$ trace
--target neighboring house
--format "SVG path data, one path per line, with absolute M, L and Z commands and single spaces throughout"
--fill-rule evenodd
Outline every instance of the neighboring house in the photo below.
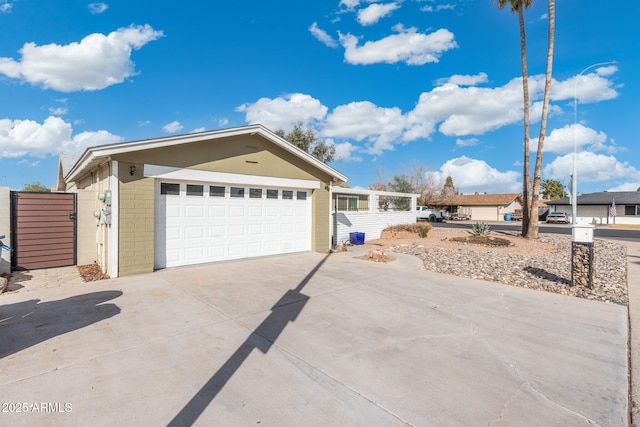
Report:
M 580 195 L 576 199 L 577 222 L 584 222 L 594 224 L 640 224 L 640 192 L 600 192 Z M 570 198 L 566 198 L 561 200 L 549 201 L 546 203 L 551 207 L 551 211 L 563 211 L 572 214 L 572 203 Z M 611 210 L 615 202 L 615 212 Z
M 57 190 L 82 194 L 78 199 L 78 252 L 87 260 L 98 261 L 104 270 L 113 277 L 150 272 L 160 268 L 303 251 L 329 251 L 331 243 L 331 189 L 334 184 L 346 181 L 346 176 L 289 143 L 261 125 L 243 127 L 99 146 L 89 148 L 78 158 L 60 157 Z
M 521 195 L 516 193 L 510 193 L 508 194 L 485 194 L 463 195 L 454 195 L 441 199 L 430 201 L 429 205 L 444 207 L 452 214 L 457 212 L 461 214 L 470 215 L 470 219 L 474 221 L 505 221 L 505 214 L 521 213 L 522 208 L 521 201 Z
M 371 240 L 379 238 L 383 229 L 393 225 L 416 223 L 415 211 L 418 194 L 401 193 L 361 189 L 334 187 L 332 207 L 334 216 L 333 225 L 333 237 L 334 245 L 340 245 L 346 241 L 350 241 L 350 232 L 360 232 L 365 233 L 365 240 Z

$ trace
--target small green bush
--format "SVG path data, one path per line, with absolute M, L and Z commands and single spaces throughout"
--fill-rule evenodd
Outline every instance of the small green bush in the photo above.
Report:
M 484 222 L 480 223 L 477 222 L 472 226 L 471 230 L 471 234 L 475 236 L 479 236 L 486 237 L 490 232 L 490 226 Z

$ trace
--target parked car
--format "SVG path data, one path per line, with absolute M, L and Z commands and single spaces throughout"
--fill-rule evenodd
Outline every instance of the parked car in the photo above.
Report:
M 549 223 L 563 223 L 568 224 L 572 221 L 570 221 L 570 216 L 568 213 L 560 211 L 555 211 L 557 212 L 549 212 L 546 217 L 546 222 Z

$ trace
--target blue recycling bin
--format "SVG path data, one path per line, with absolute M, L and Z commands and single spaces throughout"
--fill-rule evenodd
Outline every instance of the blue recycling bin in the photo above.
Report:
M 512 219 L 512 214 L 510 213 L 506 213 L 504 216 L 505 221 L 511 221 Z
M 365 240 L 365 233 L 363 232 L 350 232 L 349 235 L 350 239 L 350 243 L 353 245 L 363 245 Z

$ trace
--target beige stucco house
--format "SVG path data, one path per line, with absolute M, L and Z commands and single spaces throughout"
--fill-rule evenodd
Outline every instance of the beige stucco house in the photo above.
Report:
M 521 213 L 522 209 L 521 200 L 521 195 L 517 193 L 509 193 L 507 194 L 485 194 L 463 195 L 456 195 L 450 196 L 445 199 L 439 199 L 432 204 L 445 207 L 452 213 L 456 212 L 470 216 L 470 219 L 474 221 L 505 221 L 505 214 L 512 214 Z
M 112 277 L 150 272 L 161 268 L 303 251 L 328 251 L 331 244 L 331 192 L 334 185 L 347 179 L 344 175 L 289 143 L 261 125 L 252 125 L 236 128 L 106 145 L 88 148 L 79 158 L 60 157 L 57 190 L 78 193 L 78 263 L 98 262 Z

